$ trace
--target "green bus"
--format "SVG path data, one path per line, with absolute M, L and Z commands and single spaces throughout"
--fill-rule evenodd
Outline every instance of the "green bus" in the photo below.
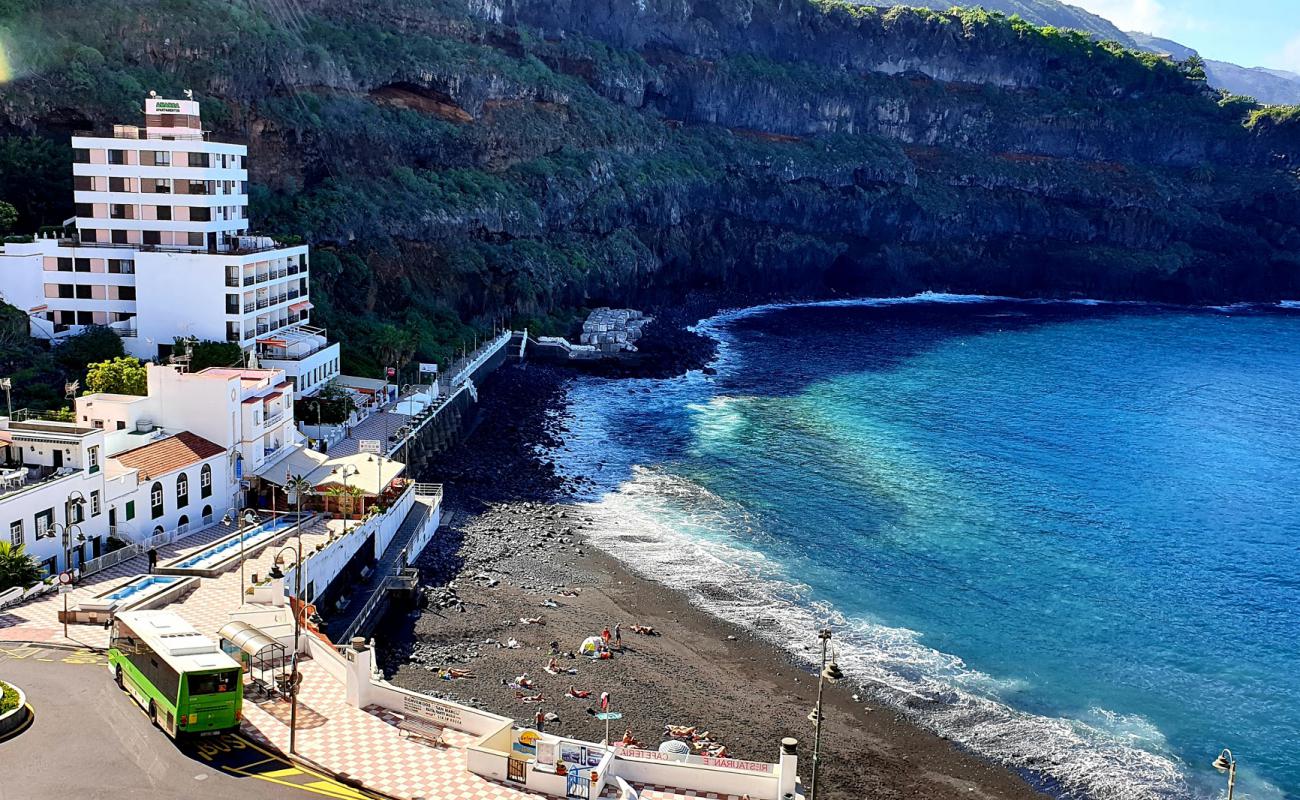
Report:
M 114 619 L 108 655 L 110 669 L 118 686 L 131 695 L 148 713 L 154 724 L 173 737 L 214 734 L 237 730 L 242 716 L 243 685 L 240 665 L 175 613 L 166 611 L 135 611 L 119 613 Z

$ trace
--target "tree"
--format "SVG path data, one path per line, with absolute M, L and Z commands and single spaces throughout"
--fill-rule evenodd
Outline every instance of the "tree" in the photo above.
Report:
M 18 221 L 18 213 L 15 207 L 10 203 L 0 200 L 0 234 L 8 233 Z
M 188 348 L 191 358 L 189 368 L 191 372 L 197 372 L 210 367 L 223 367 L 238 366 L 242 364 L 243 352 L 238 343 L 209 340 L 199 340 L 191 338 L 187 340 L 177 339 L 175 345 L 176 352 L 183 353 Z
M 1185 76 L 1189 79 L 1197 81 L 1206 81 L 1207 77 L 1204 58 L 1197 54 L 1193 54 L 1180 64 L 1181 69 Z
M 86 383 L 88 391 L 141 396 L 147 395 L 147 370 L 139 360 L 131 357 L 121 357 L 89 365 Z
M 54 348 L 53 355 L 57 363 L 70 373 L 76 375 L 90 365 L 124 356 L 125 351 L 120 337 L 109 328 L 102 326 L 89 326 L 82 331 L 66 338 Z
M 13 587 L 28 588 L 42 579 L 42 568 L 32 557 L 25 553 L 22 545 L 15 545 L 7 541 L 0 541 L 0 593 Z

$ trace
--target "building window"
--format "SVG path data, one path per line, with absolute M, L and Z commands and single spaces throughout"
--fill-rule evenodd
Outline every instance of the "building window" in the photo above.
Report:
M 92 287 L 88 285 L 75 285 L 75 299 L 92 299 Z
M 75 288 L 73 284 L 58 284 L 57 287 L 58 297 L 62 299 L 70 299 L 75 297 Z
M 10 531 L 10 541 L 12 546 L 17 547 L 23 546 L 25 541 L 24 534 L 24 528 L 22 519 L 11 522 Z
M 156 219 L 163 221 L 168 221 L 172 220 L 172 210 L 171 206 L 156 206 Z
M 201 468 L 200 479 L 201 497 L 204 498 L 211 496 L 212 490 L 212 472 L 211 465 L 206 464 Z
M 177 508 L 185 508 L 188 504 L 188 478 L 186 474 L 182 472 L 177 478 L 176 484 Z
M 202 246 L 204 243 L 204 234 L 201 232 L 190 232 L 188 235 L 188 243 L 192 246 Z
M 35 531 L 36 539 L 40 539 L 55 536 L 52 527 L 54 520 L 54 509 L 50 508 L 36 514 L 34 519 L 35 523 Z
M 84 501 L 78 502 L 70 502 L 67 506 L 67 520 L 69 524 L 78 524 L 85 521 Z
M 99 446 L 93 446 L 88 449 L 88 473 L 93 474 L 98 472 L 100 467 L 99 460 Z
M 201 167 L 205 168 L 210 166 L 209 161 L 209 156 L 207 153 L 191 152 L 188 155 L 188 167 Z
M 111 242 L 117 244 L 127 244 L 128 242 L 127 231 L 123 230 L 111 230 Z
M 90 163 L 90 153 L 89 149 L 83 148 L 74 148 L 73 153 L 73 163 L 87 164 Z
M 193 222 L 206 222 L 211 221 L 211 209 L 206 207 L 191 207 L 189 210 L 189 219 Z
M 134 274 L 133 261 L 125 259 L 110 259 L 108 262 L 108 272 L 115 274 Z
M 76 311 L 75 324 L 82 325 L 94 325 L 94 319 L 93 312 L 89 311 Z
M 88 258 L 74 258 L 74 271 L 77 272 L 87 273 L 91 272 L 91 260 Z
M 94 191 L 94 180 L 92 176 L 74 176 L 74 191 Z
M 125 150 L 111 149 L 108 152 L 108 164 L 123 165 L 127 163 Z
M 162 484 L 156 481 L 151 488 L 150 503 L 151 501 L 151 519 L 157 519 L 163 516 L 164 512 L 164 494 Z
M 72 258 L 66 257 L 59 257 L 57 260 L 57 271 L 72 272 L 74 267 Z
M 130 179 L 121 177 L 109 177 L 109 190 L 112 192 L 130 192 Z
M 146 245 L 159 245 L 161 241 L 160 231 L 145 230 L 142 234 L 142 242 Z
M 125 520 L 129 521 L 135 519 L 135 503 L 133 499 L 132 501 L 127 501 L 125 505 Z
M 99 240 L 99 232 L 94 229 L 83 229 L 79 231 L 80 241 L 84 243 L 97 243 Z
M 102 510 L 101 505 L 101 496 L 99 491 L 92 491 L 91 496 L 91 515 L 92 517 L 100 515 Z
M 89 203 L 74 203 L 74 210 L 75 216 L 85 218 L 92 218 L 94 215 L 94 211 L 93 204 Z
M 166 151 L 154 151 L 153 154 L 154 164 L 157 166 L 169 166 L 171 162 L 170 156 L 170 152 Z

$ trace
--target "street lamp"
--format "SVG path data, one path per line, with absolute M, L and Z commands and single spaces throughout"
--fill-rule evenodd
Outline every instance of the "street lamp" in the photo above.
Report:
M 291 674 L 289 686 L 291 708 L 289 749 L 290 753 L 296 753 L 296 717 L 299 674 L 298 659 L 300 644 L 301 619 L 306 609 L 306 605 L 301 595 L 302 575 L 305 568 L 302 551 L 301 524 L 298 533 L 296 548 L 284 547 L 276 554 L 270 576 L 277 579 L 284 577 L 280 567 L 284 551 L 294 552 L 295 562 L 295 586 L 293 598 L 298 604 L 298 608 L 293 609 L 294 621 L 294 648 L 291 663 Z M 299 512 L 301 505 L 301 491 L 294 487 L 298 494 Z
M 1215 760 L 1212 765 L 1216 769 L 1220 772 L 1227 774 L 1227 800 L 1232 800 L 1234 789 L 1236 764 L 1234 756 L 1229 749 L 1224 748 Z
M 79 543 L 85 541 L 85 537 L 78 525 L 74 523 L 61 523 L 55 522 L 50 524 L 49 529 L 61 536 L 64 549 L 65 558 L 63 571 L 71 574 L 71 544 L 74 530 Z M 68 638 L 67 624 L 68 614 L 68 600 L 66 588 L 63 588 L 63 638 Z
M 813 766 L 809 800 L 815 800 L 819 767 L 819 753 L 823 714 L 822 713 L 823 687 L 827 680 L 834 681 L 843 678 L 843 673 L 833 659 L 827 664 L 827 652 L 832 633 L 829 628 L 823 628 L 817 634 L 822 643 L 821 660 L 821 669 L 819 676 L 816 707 L 810 716 L 815 725 L 815 733 L 813 757 Z
M 244 604 L 245 592 L 245 530 L 243 526 L 246 524 L 250 526 L 256 525 L 260 520 L 254 508 L 246 508 L 241 514 L 232 510 L 227 512 L 223 517 L 222 522 L 225 526 L 236 525 L 240 546 L 240 581 L 239 585 L 240 607 Z

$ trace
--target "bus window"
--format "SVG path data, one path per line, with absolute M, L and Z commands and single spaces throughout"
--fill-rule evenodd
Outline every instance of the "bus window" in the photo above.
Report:
M 223 671 L 225 672 L 202 674 L 190 674 L 186 676 L 190 696 L 223 693 L 233 691 L 237 688 L 238 673 L 233 671 Z

